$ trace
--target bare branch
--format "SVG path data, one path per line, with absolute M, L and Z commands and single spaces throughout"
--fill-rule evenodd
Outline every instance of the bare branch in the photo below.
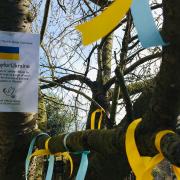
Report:
M 50 82 L 43 79 L 40 79 L 41 82 L 49 83 L 47 84 L 41 85 L 41 87 L 39 88 L 44 89 L 45 89 L 54 87 L 58 85 L 60 85 L 66 82 L 74 80 L 77 80 L 83 83 L 84 83 L 92 89 L 93 89 L 94 85 L 93 87 L 93 83 L 89 78 L 81 76 L 82 75 L 69 74 L 71 75 L 68 75 L 54 81 L 55 82 Z
M 49 11 L 50 5 L 51 0 L 46 0 L 45 8 L 44 13 L 43 21 L 40 34 L 40 43 L 42 43 L 42 42 L 46 28 Z
M 156 58 L 160 58 L 162 56 L 162 52 L 154 54 L 153 54 L 145 57 L 141 59 L 140 59 L 133 64 L 129 67 L 126 69 L 125 68 L 124 74 L 127 74 L 131 72 L 137 67 L 142 64 L 148 61 Z
M 115 82 L 115 87 L 113 93 L 112 102 L 110 114 L 110 122 L 114 125 L 115 125 L 116 113 L 118 102 L 120 91 L 119 83 L 117 82 Z
M 160 53 L 158 53 L 144 57 L 145 58 L 140 59 L 136 62 L 126 69 L 124 71 L 124 75 L 125 75 L 131 72 L 137 67 L 142 64 L 148 61 L 162 56 L 162 55 L 161 51 Z M 116 76 L 112 77 L 104 86 L 104 87 L 107 91 L 112 85 L 113 84 L 115 83 L 116 77 Z
M 117 79 L 118 82 L 121 90 L 123 99 L 126 105 L 125 108 L 126 106 L 127 118 L 128 122 L 131 122 L 133 119 L 133 108 L 129 94 L 125 84 L 124 78 L 121 72 L 119 67 L 117 67 L 115 71 Z

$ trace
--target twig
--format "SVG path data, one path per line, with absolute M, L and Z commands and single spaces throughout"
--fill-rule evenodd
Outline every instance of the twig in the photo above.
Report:
M 126 105 L 125 106 L 127 114 L 127 121 L 130 122 L 133 120 L 133 108 L 129 94 L 125 84 L 124 78 L 122 73 L 119 67 L 118 66 L 115 70 L 115 72 L 117 79 L 118 82 L 121 90 L 123 99 Z
M 44 36 L 44 35 L 47 23 L 47 22 L 49 11 L 50 4 L 51 0 L 47 0 L 45 6 L 44 14 L 43 21 L 40 34 L 40 42 L 41 44 Z

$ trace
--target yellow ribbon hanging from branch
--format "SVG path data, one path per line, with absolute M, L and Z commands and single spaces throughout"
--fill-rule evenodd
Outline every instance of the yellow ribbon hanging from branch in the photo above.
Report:
M 90 127 L 93 131 L 95 128 L 95 123 L 96 113 L 100 113 L 100 115 L 98 123 L 98 129 L 102 128 L 101 127 L 102 120 L 103 116 L 103 112 L 105 112 L 104 109 L 100 108 L 102 109 L 98 109 L 91 114 L 91 127 Z
M 160 162 L 164 159 L 164 157 L 162 153 L 161 154 L 160 144 L 162 137 L 170 133 L 174 133 L 174 132 L 170 130 L 166 130 L 158 132 L 156 136 L 155 143 L 155 145 L 159 153 L 153 157 L 141 157 L 138 151 L 135 140 L 135 130 L 137 126 L 141 121 L 141 119 L 136 119 L 138 120 L 133 121 L 129 126 L 126 133 L 126 142 L 125 140 L 126 147 L 126 151 L 128 160 L 131 167 L 136 177 L 136 180 L 145 180 L 143 179 L 149 180 L 153 180 L 153 178 L 151 174 L 154 167 Z M 180 168 L 174 165 L 172 166 L 177 179 L 178 180 L 180 180 Z
M 89 21 L 77 26 L 75 28 L 81 32 L 83 37 L 83 41 L 82 41 L 84 45 L 87 45 L 105 36 L 109 33 L 117 26 L 120 21 L 125 15 L 129 9 L 132 3 L 132 0 L 115 0 L 115 2 L 114 2 L 98 16 Z

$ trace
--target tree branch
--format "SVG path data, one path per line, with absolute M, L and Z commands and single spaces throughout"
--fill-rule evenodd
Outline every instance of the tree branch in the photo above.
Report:
M 49 12 L 50 4 L 51 0 L 46 0 L 45 8 L 44 12 L 43 21 L 40 34 L 40 42 L 41 44 L 44 36 L 44 35 L 47 23 L 48 16 Z
M 97 102 L 93 99 L 88 96 L 84 93 L 78 90 L 62 85 L 58 85 L 61 87 L 65 89 L 76 93 L 81 95 L 93 103 L 100 108 L 102 108 L 102 106 L 97 103 L 99 102 Z
M 118 82 L 121 90 L 123 99 L 125 103 L 126 112 L 127 114 L 127 118 L 128 122 L 131 122 L 133 119 L 133 109 L 130 97 L 129 96 L 128 90 L 127 90 L 124 79 L 119 67 L 117 67 L 115 71 L 117 79 Z
M 153 54 L 140 59 L 133 64 L 127 68 L 125 69 L 124 73 L 125 75 L 131 72 L 137 67 L 142 64 L 153 59 L 162 57 L 162 52 L 154 54 Z
M 156 81 L 153 79 L 147 79 L 149 80 L 140 81 L 134 82 L 136 83 L 132 83 L 128 85 L 127 84 L 127 89 L 129 93 L 130 96 L 135 94 L 140 93 L 148 89 L 152 86 L 154 85 L 152 84 Z M 109 93 L 110 95 L 109 100 L 112 101 L 112 97 L 114 96 L 114 89 L 112 89 L 114 88 L 110 89 Z M 123 97 L 122 98 L 122 93 L 120 90 L 119 94 L 118 99 L 122 99 Z
M 119 97 L 120 93 L 120 88 L 118 82 L 115 82 L 115 87 L 113 92 L 112 101 L 111 109 L 110 114 L 110 121 L 112 124 L 112 128 L 115 124 L 116 114 L 118 102 Z
M 94 88 L 94 84 L 89 78 L 79 75 L 71 74 L 69 75 L 68 75 L 54 81 L 55 82 L 50 82 L 47 84 L 41 85 L 40 88 L 43 89 L 51 88 L 57 86 L 58 83 L 59 85 L 69 81 L 76 80 L 80 81 L 81 83 L 85 83 L 89 88 L 93 89 Z M 47 83 L 47 81 L 41 78 L 40 81 L 43 82 Z
M 126 69 L 124 71 L 124 75 L 125 75 L 131 72 L 137 67 L 142 64 L 148 61 L 162 56 L 162 52 L 161 52 L 159 53 L 158 53 L 144 57 L 145 58 L 140 59 Z M 115 83 L 116 77 L 116 76 L 112 77 L 104 86 L 104 87 L 107 91 L 112 85 L 113 84 Z

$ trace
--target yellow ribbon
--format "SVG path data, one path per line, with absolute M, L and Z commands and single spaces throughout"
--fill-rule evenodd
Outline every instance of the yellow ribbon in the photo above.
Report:
M 29 158 L 30 159 L 34 156 L 43 156 L 47 155 L 48 157 L 48 155 L 63 156 L 64 159 L 70 162 L 70 177 L 72 176 L 73 170 L 73 162 L 72 158 L 69 153 L 70 152 L 59 152 L 54 154 L 49 151 L 48 145 L 49 141 L 51 138 L 48 138 L 45 143 L 45 149 L 36 150 Z
M 45 149 L 48 153 L 49 152 L 50 155 L 51 153 L 49 150 L 49 146 L 48 148 L 49 141 L 51 138 L 52 137 L 48 138 L 45 142 Z
M 58 152 L 60 153 L 56 153 L 55 156 L 64 156 L 62 157 L 68 161 L 69 159 L 70 165 L 70 173 L 69 177 L 71 177 L 73 172 L 73 162 L 72 158 L 69 153 L 70 152 L 62 152 L 64 153 Z
M 76 25 L 76 29 L 80 31 L 82 33 L 83 39 L 83 44 L 86 45 L 87 45 L 105 36 L 109 33 L 117 26 L 120 21 L 125 15 L 129 9 L 132 3 L 132 0 L 115 0 L 115 2 L 114 2 L 98 16 L 97 16 L 89 21 L 77 26 Z
M 98 130 L 99 128 L 100 130 L 102 121 L 104 109 L 100 108 L 102 109 L 98 109 L 91 114 L 91 129 L 94 130 L 95 128 L 95 119 L 96 113 L 98 113 L 99 111 L 100 115 L 98 123 Z
M 155 145 L 159 153 L 153 157 L 144 157 L 140 156 L 140 155 L 137 148 L 135 140 L 135 130 L 137 126 L 141 121 L 141 119 L 136 119 L 138 120 L 133 121 L 129 126 L 126 133 L 126 139 L 125 143 L 126 147 L 126 152 L 129 163 L 136 177 L 136 180 L 145 180 L 143 179 L 149 180 L 153 180 L 151 173 L 153 169 L 158 163 L 164 159 L 164 157 L 162 153 L 161 152 L 160 146 L 160 142 L 163 136 L 170 133 L 174 133 L 173 131 L 169 130 L 159 131 L 161 132 L 157 133 L 155 140 Z M 177 179 L 180 180 L 180 168 L 173 165 L 173 169 L 175 174 L 176 174 Z

